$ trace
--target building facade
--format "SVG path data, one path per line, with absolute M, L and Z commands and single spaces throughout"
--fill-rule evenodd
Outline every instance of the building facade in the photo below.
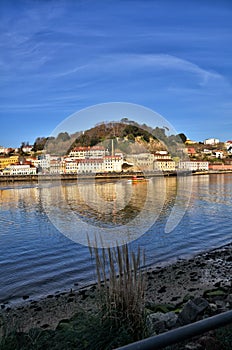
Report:
M 135 164 L 133 165 L 144 171 L 149 171 L 153 170 L 154 154 L 148 153 L 142 153 L 138 154 L 131 154 L 126 156 L 127 163 L 128 162 Z
M 163 158 L 165 159 L 156 159 L 153 164 L 153 170 L 155 171 L 170 172 L 174 172 L 176 169 L 176 164 L 174 160 L 167 158 L 168 159 Z
M 19 156 L 11 156 L 9 157 L 0 157 L 0 170 L 3 170 L 4 169 L 9 165 L 18 163 L 19 159 Z
M 205 139 L 204 142 L 205 145 L 215 145 L 219 143 L 219 139 L 215 138 L 207 138 L 209 139 Z
M 69 157 L 78 159 L 93 158 L 101 158 L 107 155 L 108 155 L 108 150 L 107 150 L 102 146 L 95 146 L 91 147 L 89 146 L 87 147 L 77 147 L 70 151 L 69 156 Z
M 190 161 L 181 161 L 178 163 L 178 167 L 180 170 L 191 171 L 208 171 L 209 169 L 209 162 L 207 161 L 192 161 L 188 160 Z
M 72 174 L 85 174 L 111 172 L 121 172 L 122 170 L 123 159 L 119 156 L 104 156 L 106 157 L 98 158 L 73 159 L 72 161 L 69 157 L 69 160 L 65 162 L 66 166 L 65 167 L 65 173 Z
M 4 174 L 2 175 L 13 175 L 11 176 L 20 175 L 36 175 L 37 171 L 36 167 L 28 165 L 29 164 L 13 164 L 15 165 L 10 165 L 5 168 L 2 173 Z
M 220 163 L 222 164 L 210 164 L 209 166 L 209 170 L 214 171 L 232 171 L 232 164 L 226 164 Z

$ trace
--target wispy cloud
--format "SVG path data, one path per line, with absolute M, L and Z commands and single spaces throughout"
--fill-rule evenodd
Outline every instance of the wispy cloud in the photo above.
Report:
M 81 71 L 82 70 L 89 68 L 90 66 L 89 64 L 85 64 L 87 65 L 78 66 L 71 69 L 62 71 L 54 74 L 53 76 L 58 78 L 74 74 Z
M 127 68 L 148 68 L 156 70 L 163 69 L 179 71 L 190 73 L 192 73 L 199 77 L 205 84 L 210 79 L 223 79 L 223 76 L 215 72 L 209 71 L 198 66 L 197 64 L 175 56 L 163 54 L 128 54 L 124 55 L 115 55 L 111 57 L 106 57 L 104 60 L 104 65 L 108 63 L 110 65 L 116 64 L 120 67 Z
M 200 124 L 214 112 L 218 121 L 229 114 L 230 105 L 224 104 L 231 100 L 232 91 L 231 84 L 231 55 L 230 45 L 232 29 L 231 20 L 232 6 L 222 2 L 212 6 L 198 5 L 192 0 L 188 1 L 188 7 L 182 6 L 180 1 L 175 6 L 171 0 L 166 2 L 158 1 L 114 1 L 103 0 L 100 4 L 93 0 L 83 1 L 71 1 L 59 0 L 39 1 L 21 0 L 17 2 L 9 0 L 3 3 L 0 13 L 0 39 L 1 109 L 4 116 L 17 116 L 23 120 L 22 124 L 33 124 L 38 116 L 47 122 L 48 116 L 58 115 L 66 108 L 73 111 L 80 106 L 88 106 L 94 103 L 123 100 L 143 104 L 181 120 L 180 115 L 192 115 Z M 6 122 L 5 131 L 9 130 Z M 25 116 L 30 114 L 30 120 Z

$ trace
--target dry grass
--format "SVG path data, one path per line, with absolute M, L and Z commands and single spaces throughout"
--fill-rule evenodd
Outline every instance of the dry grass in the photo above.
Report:
M 100 297 L 100 307 L 106 317 L 110 318 L 115 325 L 121 327 L 124 323 L 127 327 L 129 326 L 135 335 L 135 339 L 141 337 L 142 333 L 144 333 L 144 303 L 145 281 L 145 274 L 141 272 L 141 267 L 145 265 L 145 256 L 138 247 L 137 253 L 130 251 L 127 244 L 120 247 L 119 246 L 112 248 L 104 248 L 100 249 L 96 247 L 90 248 L 90 252 L 95 258 L 98 290 Z

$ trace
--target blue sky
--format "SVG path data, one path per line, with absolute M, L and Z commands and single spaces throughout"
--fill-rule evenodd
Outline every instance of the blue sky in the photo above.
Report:
M 164 117 L 179 132 L 183 132 L 190 138 L 200 141 L 209 137 L 218 137 L 222 142 L 232 138 L 232 1 L 214 0 L 205 1 L 155 0 L 77 0 L 49 1 L 29 0 L 25 1 L 1 0 L 0 5 L 0 97 L 1 101 L 0 114 L 1 123 L 0 145 L 17 147 L 24 141 L 33 142 L 37 136 L 49 136 L 58 125 L 75 112 L 96 104 L 111 102 L 126 102 L 140 104 L 155 111 Z M 85 127 L 84 118 L 80 118 L 78 128 L 82 131 Z M 96 115 L 96 123 L 104 117 Z M 156 126 L 153 120 L 150 125 Z

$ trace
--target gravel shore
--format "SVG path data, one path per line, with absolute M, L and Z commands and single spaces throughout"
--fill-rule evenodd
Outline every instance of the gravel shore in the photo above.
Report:
M 200 296 L 207 290 L 220 287 L 232 287 L 232 243 L 223 247 L 204 253 L 198 255 L 188 260 L 179 260 L 174 264 L 162 267 L 149 268 L 147 272 L 147 286 L 145 296 L 146 302 L 150 303 L 163 304 L 171 303 L 177 305 L 183 301 L 189 295 L 196 297 Z M 75 314 L 80 308 L 90 309 L 94 307 L 94 298 L 95 286 L 91 286 L 82 290 L 50 295 L 40 300 L 25 301 L 19 306 L 13 306 L 7 303 L 1 305 L 0 317 L 0 321 L 5 328 L 21 331 L 27 331 L 31 328 L 40 327 L 43 329 L 55 329 L 60 320 L 69 318 Z

